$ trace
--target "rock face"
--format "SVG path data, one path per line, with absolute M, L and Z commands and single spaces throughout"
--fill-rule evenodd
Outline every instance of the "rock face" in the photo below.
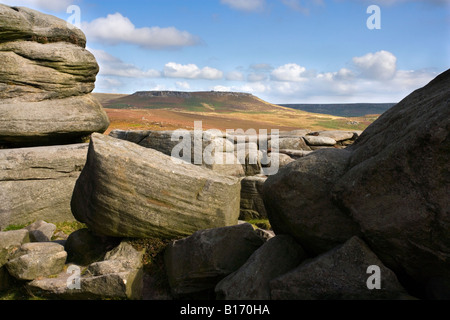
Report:
M 333 149 L 326 149 L 317 151 L 280 169 L 277 175 L 269 177 L 263 187 L 263 196 L 268 216 L 272 226 L 276 234 L 291 234 L 310 254 L 319 254 L 327 251 L 344 242 L 350 237 L 358 233 L 359 229 L 357 224 L 349 217 L 334 205 L 330 196 L 335 180 L 343 174 L 349 161 L 350 153 L 343 150 Z
M 437 77 L 426 86 L 417 90 L 384 114 L 363 133 L 353 145 L 343 150 L 319 150 L 296 161 L 281 169 L 278 175 L 269 177 L 264 186 L 264 194 L 268 215 L 276 234 L 289 234 L 295 237 L 307 251 L 316 254 L 329 250 L 332 245 L 356 235 L 362 236 L 373 251 L 387 267 L 395 271 L 402 283 L 422 296 L 427 286 L 434 287 L 437 282 L 444 284 L 450 279 L 450 213 L 450 157 L 450 69 Z M 435 293 L 447 297 L 450 287 L 441 284 Z M 333 133 L 332 139 L 342 139 Z
M 99 68 L 94 56 L 85 49 L 86 41 L 84 34 L 78 29 L 69 27 L 65 21 L 27 8 L 0 5 L 0 59 L 2 63 L 0 67 L 0 144 L 10 146 L 27 146 L 50 145 L 75 142 L 94 132 L 104 132 L 109 125 L 109 121 L 100 104 L 91 95 Z
M 294 241 L 292 237 L 285 235 L 281 235 L 270 239 L 266 243 L 256 250 L 243 266 L 238 270 L 225 278 L 217 284 L 215 291 L 218 299 L 233 300 L 271 300 L 269 282 L 284 274 L 298 266 L 302 260 L 307 257 L 300 245 Z
M 353 237 L 343 245 L 338 247 L 314 259 L 306 261 L 294 270 L 270 282 L 272 300 L 353 300 L 398 299 L 407 298 L 408 294 L 398 281 L 394 273 L 383 265 L 382 263 L 359 237 Z M 366 272 L 370 266 L 377 266 L 380 271 L 380 289 L 369 287 L 367 283 L 376 284 L 376 281 L 368 281 L 372 273 Z
M 70 207 L 70 203 L 74 186 L 85 164 L 87 156 L 88 144 L 75 144 L 77 145 L 57 146 L 0 150 L 0 229 L 12 224 L 26 224 L 31 221 L 42 220 L 57 222 L 70 221 L 74 220 Z
M 180 164 L 174 163 L 170 157 L 155 150 L 141 147 L 133 143 L 94 133 L 91 139 L 86 166 L 76 184 L 71 204 L 73 214 L 80 222 L 84 222 L 94 233 L 116 237 L 129 237 L 142 238 L 154 236 L 170 238 L 189 235 L 198 230 L 232 225 L 236 224 L 239 216 L 240 184 L 239 179 L 215 174 L 213 171 L 185 163 Z
M 219 228 L 199 231 L 187 238 L 174 242 L 167 248 L 164 256 L 166 269 L 173 295 L 176 297 L 191 297 L 201 294 L 203 298 L 214 296 L 214 289 L 217 283 L 225 277 L 240 268 L 247 260 L 264 242 L 262 238 L 258 236 L 250 224 L 245 223 L 236 226 Z
M 347 171 L 334 187 L 334 196 L 340 206 L 344 208 L 360 226 L 368 243 L 377 255 L 391 268 L 413 278 L 423 284 L 433 278 L 450 279 L 450 103 L 450 69 L 432 81 L 426 86 L 414 92 L 384 114 L 363 133 L 354 146 L 348 148 L 352 154 Z
M 252 219 L 266 219 L 267 215 L 262 195 L 263 190 L 263 186 L 266 180 L 266 177 L 249 176 L 241 180 L 241 186 L 240 214 L 239 220 L 243 220 L 248 221 Z

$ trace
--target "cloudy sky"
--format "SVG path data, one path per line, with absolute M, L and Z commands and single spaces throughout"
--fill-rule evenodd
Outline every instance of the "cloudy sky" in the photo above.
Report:
M 88 48 L 96 57 L 101 69 L 96 82 L 96 92 L 127 93 L 144 90 L 217 91 L 231 91 L 248 92 L 272 103 L 335 103 L 358 102 L 397 102 L 414 90 L 424 85 L 437 75 L 450 67 L 450 0 L 151 0 L 147 1 L 131 0 L 0 0 L 3 4 L 28 6 L 80 25 L 88 40 Z M 72 4 L 79 7 L 80 18 L 75 20 L 77 11 L 67 10 Z M 371 27 L 378 22 L 381 29 L 368 29 L 368 20 Z M 371 5 L 377 5 L 380 11 L 368 10 Z

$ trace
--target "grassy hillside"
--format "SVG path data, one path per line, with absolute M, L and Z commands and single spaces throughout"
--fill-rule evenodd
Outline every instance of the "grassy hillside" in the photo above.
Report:
M 94 94 L 104 107 L 111 121 L 111 125 L 107 133 L 113 129 L 158 130 L 171 130 L 179 128 L 193 129 L 194 121 L 203 121 L 203 129 L 256 129 L 278 129 L 284 131 L 299 129 L 322 130 L 363 130 L 375 120 L 379 115 L 373 115 L 361 117 L 342 117 L 308 112 L 268 103 L 250 94 L 226 92 L 190 92 L 155 91 L 151 92 L 138 92 L 132 95 Z

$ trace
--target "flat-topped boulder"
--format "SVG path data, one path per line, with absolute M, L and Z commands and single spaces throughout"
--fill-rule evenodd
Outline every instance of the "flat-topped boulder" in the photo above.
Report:
M 217 174 L 213 171 L 187 163 L 174 163 L 171 157 L 155 150 L 142 147 L 134 143 L 99 134 L 92 134 L 86 165 L 76 184 L 71 204 L 73 215 L 95 232 L 106 236 L 143 238 L 154 236 L 170 238 L 189 235 L 198 230 L 234 225 L 238 222 L 240 201 L 240 181 L 236 178 Z

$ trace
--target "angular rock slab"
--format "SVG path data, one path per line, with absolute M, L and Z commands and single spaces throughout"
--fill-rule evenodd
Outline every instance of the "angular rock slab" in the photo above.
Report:
M 344 244 L 316 258 L 304 262 L 297 268 L 270 282 L 272 300 L 345 300 L 408 299 L 408 294 L 398 281 L 394 273 L 384 265 L 359 237 L 353 237 Z M 379 266 L 381 284 L 380 289 L 368 289 L 368 281 L 371 288 L 375 280 L 368 279 L 373 275 L 373 271 L 367 272 L 370 266 Z
M 92 134 L 86 165 L 75 186 L 71 204 L 73 215 L 80 221 L 86 224 L 94 233 L 115 237 L 126 237 L 143 238 L 155 236 L 166 238 L 189 235 L 199 230 L 234 225 L 239 218 L 240 183 L 237 178 L 219 175 L 210 170 L 186 163 L 174 163 L 170 157 L 152 149 L 148 149 L 129 142 L 98 134 Z
M 6 265 L 8 272 L 14 277 L 20 280 L 33 280 L 39 278 L 57 274 L 61 272 L 65 265 L 67 254 L 64 250 L 64 247 L 56 243 L 46 242 L 48 243 L 29 243 L 22 245 L 12 258 Z
M 215 286 L 215 291 L 218 299 L 227 300 L 270 300 L 270 281 L 280 276 L 297 267 L 306 257 L 306 255 L 301 247 L 292 237 L 285 235 L 280 235 L 270 239 L 262 246 L 256 250 L 243 266 L 238 270 L 225 278 Z
M 33 221 L 42 220 L 57 222 L 71 221 L 75 220 L 71 212 L 70 205 L 73 189 L 87 158 L 88 144 L 77 144 L 75 145 L 59 146 L 13 149 L 0 150 L 0 229 L 13 224 L 25 225 Z
M 187 238 L 173 242 L 166 250 L 164 256 L 166 269 L 172 293 L 176 297 L 194 297 L 199 294 L 214 295 L 214 289 L 218 282 L 228 275 L 240 268 L 247 260 L 264 242 L 262 238 L 258 236 L 250 224 L 246 223 L 233 226 L 199 231 Z

